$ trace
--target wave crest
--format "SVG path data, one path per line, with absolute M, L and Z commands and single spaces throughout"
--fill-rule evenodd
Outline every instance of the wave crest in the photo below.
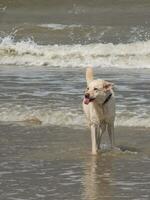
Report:
M 142 42 L 138 42 L 127 44 L 121 44 L 115 45 L 110 43 L 108 44 L 102 44 L 102 43 L 83 45 L 78 44 L 70 45 L 38 45 L 31 39 L 24 41 L 15 42 L 12 37 L 9 36 L 4 38 L 0 38 L 0 65 L 8 64 L 6 65 L 41 66 L 50 66 L 56 67 L 54 66 L 65 67 L 84 67 L 90 64 L 94 66 L 108 67 L 131 68 L 150 68 L 150 41 Z
M 0 121 L 5 122 L 24 122 L 22 121 L 28 122 L 42 124 L 44 125 L 47 124 L 59 126 L 71 126 L 79 128 L 82 128 L 88 125 L 87 124 L 84 114 L 78 111 L 74 110 L 70 110 L 68 111 L 64 109 L 54 110 L 50 108 L 43 108 L 35 109 L 28 107 L 19 105 L 13 106 L 11 105 L 6 107 L 0 108 Z M 137 115 L 129 116 L 125 116 L 124 113 L 117 113 L 115 124 L 116 126 L 143 127 L 150 127 L 150 120 L 149 116 L 143 118 Z

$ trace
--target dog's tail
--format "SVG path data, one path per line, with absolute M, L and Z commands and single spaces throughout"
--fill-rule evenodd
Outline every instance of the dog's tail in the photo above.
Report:
M 92 67 L 88 67 L 86 70 L 86 76 L 87 86 L 93 79 L 93 68 Z

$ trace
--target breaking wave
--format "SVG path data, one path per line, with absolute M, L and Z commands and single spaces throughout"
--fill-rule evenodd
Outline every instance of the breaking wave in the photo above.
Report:
M 87 124 L 84 114 L 82 112 L 75 110 L 69 110 L 61 109 L 57 110 L 49 108 L 42 108 L 36 109 L 19 105 L 15 105 L 17 106 L 11 106 L 0 108 L 0 121 L 3 122 L 26 122 L 39 123 L 39 122 L 43 125 L 47 125 L 47 124 L 59 126 L 71 126 L 75 128 L 83 128 L 88 125 Z M 115 124 L 117 126 L 139 127 L 150 127 L 150 119 L 148 115 L 146 116 L 148 117 L 143 117 L 143 118 L 137 115 L 132 117 L 126 116 L 125 117 L 123 113 L 117 113 Z
M 48 28 L 54 30 L 62 30 L 70 28 L 81 28 L 81 25 L 72 24 L 72 25 L 57 24 L 40 24 L 38 25 L 39 27 Z
M 8 106 L 4 108 L 0 108 L 0 121 L 5 122 L 24 122 L 22 121 L 31 122 L 41 122 L 44 126 L 44 124 L 48 124 L 62 126 L 70 126 L 74 125 L 75 126 L 80 125 L 82 126 L 85 121 L 84 116 L 74 111 L 58 110 L 54 110 L 50 108 L 46 108 L 34 109 L 29 107 L 18 105 L 14 106 Z
M 56 67 L 54 66 L 65 67 L 84 67 L 90 64 L 90 65 L 104 67 L 132 68 L 150 68 L 150 41 L 130 43 L 128 44 L 119 44 L 115 45 L 111 43 L 106 44 L 100 43 L 96 43 L 85 45 L 78 44 L 68 45 L 39 45 L 32 40 L 31 39 L 22 41 L 15 41 L 12 37 L 8 36 L 9 37 L 0 38 L 0 65 L 6 65 L 29 66 L 50 66 Z

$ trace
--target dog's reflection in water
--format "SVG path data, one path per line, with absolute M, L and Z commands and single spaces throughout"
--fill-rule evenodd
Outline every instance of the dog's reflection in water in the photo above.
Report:
M 83 199 L 90 200 L 102 200 L 105 198 L 111 199 L 112 194 L 112 188 L 111 184 L 112 180 L 112 160 L 111 156 L 107 157 L 107 159 L 104 155 L 104 157 L 98 156 L 91 156 L 90 160 L 87 164 L 85 171 L 85 175 L 83 179 L 84 191 L 83 195 Z

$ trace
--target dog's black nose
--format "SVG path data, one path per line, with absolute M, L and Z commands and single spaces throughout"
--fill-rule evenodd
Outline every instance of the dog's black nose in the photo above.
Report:
M 90 94 L 89 93 L 85 93 L 85 98 L 89 98 L 90 96 Z

